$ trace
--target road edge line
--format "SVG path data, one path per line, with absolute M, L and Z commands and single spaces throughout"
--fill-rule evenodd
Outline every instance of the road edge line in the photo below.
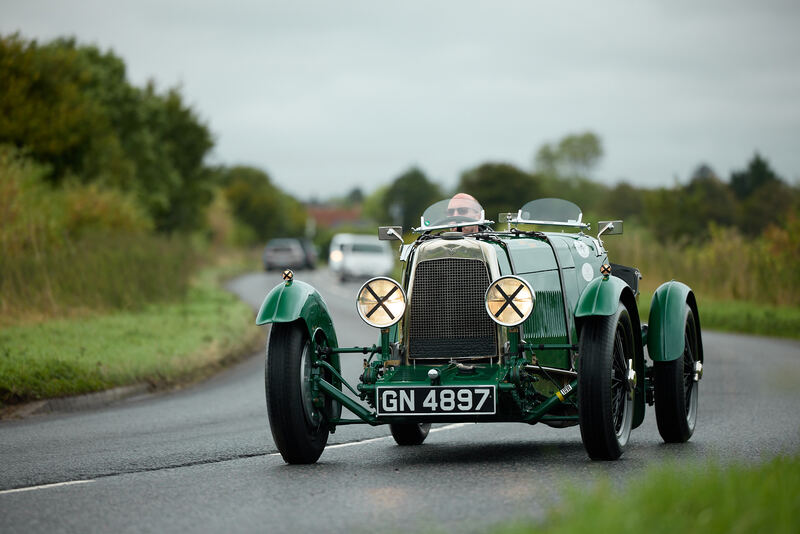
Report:
M 87 479 L 85 480 L 81 480 L 64 482 L 41 485 L 19 488 L 10 489 L 6 490 L 0 490 L 0 495 L 8 494 L 46 489 L 65 486 L 85 484 L 95 482 L 95 479 Z

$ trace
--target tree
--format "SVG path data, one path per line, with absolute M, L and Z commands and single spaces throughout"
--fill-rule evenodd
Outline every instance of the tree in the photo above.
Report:
M 273 237 L 286 236 L 302 236 L 305 226 L 306 216 L 305 209 L 296 199 L 284 193 L 273 184 L 268 174 L 257 168 L 245 166 L 236 166 L 218 171 L 224 186 L 224 193 L 234 218 L 249 228 L 257 239 L 265 241 Z
M 389 222 L 402 225 L 405 231 L 420 225 L 420 216 L 427 207 L 442 198 L 442 194 L 438 186 L 429 180 L 425 174 L 418 168 L 412 167 L 396 178 L 389 187 L 384 196 L 385 220 L 380 222 Z
M 721 181 L 711 167 L 705 164 L 700 164 L 694 172 L 690 181 L 684 189 L 686 199 L 696 224 L 696 231 L 701 232 L 706 236 L 709 223 L 713 223 L 720 226 L 729 226 L 735 223 L 737 204 L 736 199 L 728 185 Z
M 782 181 L 768 181 L 756 189 L 740 204 L 737 219 L 738 225 L 744 234 L 751 236 L 760 235 L 769 225 L 776 225 L 781 226 L 786 218 L 796 212 L 798 197 L 797 191 L 791 188 Z
M 84 90 L 84 83 L 91 76 L 85 70 L 75 49 L 54 45 L 41 47 L 35 41 L 29 42 L 15 35 L 0 38 L 0 143 L 8 143 L 25 150 L 33 158 L 50 166 L 50 178 L 58 181 L 67 173 L 80 171 L 84 161 L 89 158 L 90 146 L 113 135 L 111 127 L 100 104 L 89 97 Z
M 697 241 L 709 238 L 711 226 L 732 226 L 735 222 L 738 202 L 727 184 L 721 181 L 711 167 L 706 164 L 699 164 L 687 185 L 677 185 L 670 189 L 665 188 L 645 193 L 645 216 L 648 224 L 657 236 L 663 239 Z
M 347 204 L 354 205 L 361 205 L 364 201 L 364 194 L 360 187 L 355 187 L 346 195 L 345 200 Z
M 628 219 L 632 217 L 636 218 L 640 217 L 644 209 L 643 191 L 624 181 L 622 181 L 604 195 L 602 204 L 598 208 L 598 214 L 601 219 Z
M 579 134 L 571 134 L 564 137 L 554 146 L 548 143 L 541 146 L 534 157 L 534 169 L 537 173 L 552 177 L 565 178 L 588 178 L 603 156 L 602 140 L 590 130 Z
M 752 235 L 758 235 L 771 224 L 777 224 L 795 207 L 797 195 L 796 190 L 788 186 L 772 169 L 766 160 L 756 153 L 745 170 L 733 172 L 731 176 L 730 186 L 740 201 L 737 217 L 738 225 L 745 234 Z
M 126 78 L 124 61 L 110 51 L 104 52 L 93 46 L 78 45 L 74 39 L 58 39 L 45 45 L 26 41 L 16 35 L 0 39 L 0 142 L 14 145 L 50 168 L 49 181 L 59 187 L 67 178 L 117 188 L 136 197 L 161 231 L 190 230 L 202 225 L 204 209 L 212 199 L 211 178 L 203 162 L 213 145 L 211 133 L 174 88 L 160 95 L 152 82 L 143 90 L 130 85 Z
M 464 172 L 461 176 L 459 184 L 459 191 L 467 193 L 475 197 L 481 204 L 484 209 L 486 218 L 497 222 L 498 213 L 515 212 L 521 208 L 523 204 L 540 196 L 541 188 L 535 177 L 509 164 L 503 163 L 485 163 L 475 168 Z
M 382 185 L 364 198 L 362 205 L 362 215 L 367 218 L 371 219 L 377 223 L 388 223 L 393 222 L 388 217 L 386 211 L 386 195 L 390 185 Z M 409 227 L 404 229 L 408 231 Z
M 733 190 L 738 198 L 743 199 L 751 195 L 754 191 L 763 186 L 771 183 L 782 182 L 781 178 L 771 169 L 768 162 L 764 159 L 756 152 L 753 158 L 748 165 L 746 170 L 732 173 L 730 183 Z

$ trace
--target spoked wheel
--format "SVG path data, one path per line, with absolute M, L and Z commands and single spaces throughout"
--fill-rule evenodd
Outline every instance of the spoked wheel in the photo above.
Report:
M 429 432 L 431 425 L 430 423 L 397 423 L 390 425 L 392 435 L 397 444 L 403 446 L 419 445 L 423 443 Z
M 292 464 L 306 464 L 316 462 L 325 448 L 329 434 L 329 429 L 326 418 L 320 409 L 314 405 L 311 383 L 313 357 L 312 346 L 305 329 L 295 323 L 272 324 L 267 351 L 265 381 L 267 410 L 272 434 L 279 451 L 286 462 Z M 329 407 L 331 401 L 326 401 L 325 410 Z
M 698 384 L 695 380 L 696 366 L 699 356 L 698 338 L 695 318 L 691 309 L 687 304 L 684 334 L 684 352 L 678 359 L 667 362 L 655 362 L 655 405 L 658 430 L 666 443 L 679 443 L 688 441 L 694 431 L 696 425 L 698 402 Z
M 634 343 L 632 323 L 626 308 L 620 303 L 616 314 L 606 317 L 590 317 L 582 327 L 579 345 L 578 399 L 581 436 L 588 455 L 594 460 L 614 460 L 619 458 L 630 436 L 633 414 L 633 397 L 628 378 L 630 363 L 634 358 Z

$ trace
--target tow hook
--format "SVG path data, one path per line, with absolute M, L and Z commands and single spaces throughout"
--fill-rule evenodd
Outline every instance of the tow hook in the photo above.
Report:
M 633 360 L 629 358 L 628 363 L 628 371 L 627 376 L 629 391 L 628 393 L 630 398 L 632 399 L 637 383 L 637 376 L 636 372 L 633 368 Z
M 703 367 L 702 362 L 698 361 L 695 362 L 694 371 L 694 382 L 699 382 L 700 378 L 701 380 L 703 376 Z

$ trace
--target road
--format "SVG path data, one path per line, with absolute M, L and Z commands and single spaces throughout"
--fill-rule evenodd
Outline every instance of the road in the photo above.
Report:
M 665 445 L 658 435 L 653 408 L 649 408 L 644 425 L 635 430 L 620 462 L 595 463 L 587 460 L 577 427 L 562 430 L 518 424 L 438 425 L 421 447 L 397 447 L 385 427 L 351 426 L 337 430 L 317 465 L 287 467 L 277 453 L 267 423 L 263 385 L 263 354 L 259 354 L 205 382 L 178 392 L 130 399 L 99 410 L 42 416 L 0 423 L 0 532 L 171 532 L 175 531 L 366 532 L 377 528 L 401 531 L 431 529 L 455 532 L 480 532 L 490 525 L 512 518 L 538 518 L 557 499 L 565 481 L 585 485 L 605 475 L 618 487 L 642 473 L 645 468 L 665 462 L 758 461 L 800 449 L 800 342 L 704 332 L 706 360 L 697 429 L 689 444 Z M 358 283 L 339 284 L 326 270 L 296 273 L 319 289 L 331 309 L 341 344 L 363 345 L 377 342 L 377 332 L 360 321 L 354 308 Z M 256 273 L 236 279 L 229 287 L 256 308 L 279 276 Z M 354 383 L 361 368 L 361 355 L 346 357 L 345 376 Z

